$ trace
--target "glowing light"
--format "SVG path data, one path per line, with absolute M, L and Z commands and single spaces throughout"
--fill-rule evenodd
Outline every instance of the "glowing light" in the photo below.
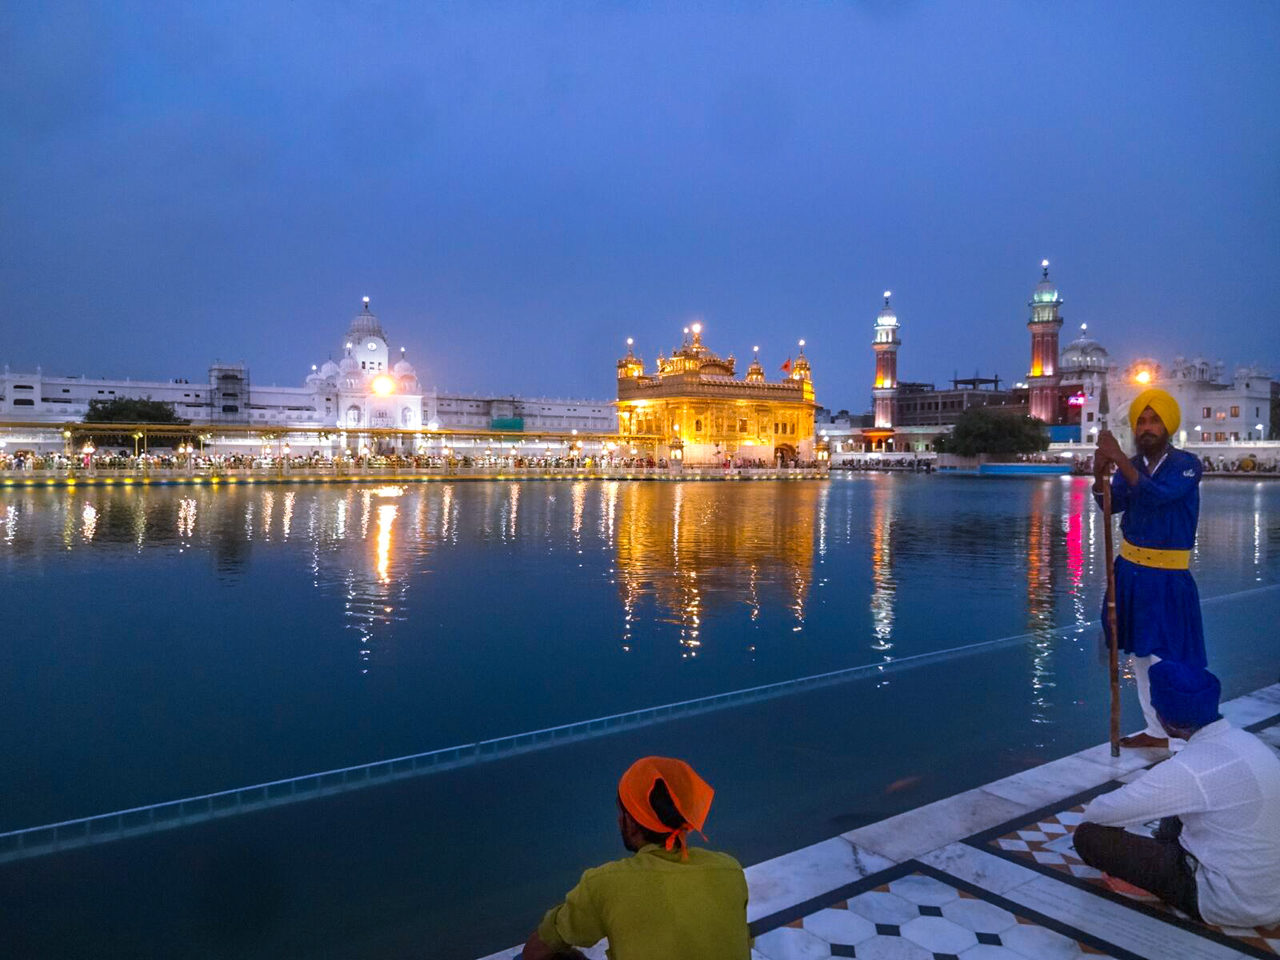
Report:
M 634 341 L 633 338 L 629 337 L 626 340 L 626 342 L 629 347 L 633 345 Z
M 757 345 L 753 347 L 753 352 L 758 353 L 760 349 L 758 345 Z
M 701 323 L 694 322 L 691 327 L 692 332 L 696 334 L 700 334 L 702 329 Z
M 1046 259 L 1042 259 L 1042 260 L 1041 264 L 1042 268 L 1047 268 L 1049 265 L 1049 261 Z
M 397 485 L 384 485 L 373 489 L 373 495 L 382 498 L 393 498 L 402 496 L 404 493 L 404 488 Z
M 372 386 L 374 393 L 380 396 L 387 396 L 394 392 L 394 383 L 390 377 L 384 375 L 378 377 L 373 381 Z
M 1087 323 L 1082 323 L 1081 325 L 1081 329 L 1082 333 L 1086 331 L 1087 331 Z
M 806 342 L 804 339 L 800 339 L 799 341 L 799 345 L 802 349 L 805 346 Z
M 1135 377 L 1136 381 L 1141 384 L 1148 384 L 1151 380 L 1151 375 L 1150 370 L 1139 370 Z
M 885 290 L 883 294 L 884 298 L 887 300 L 891 297 L 891 291 L 889 290 Z
M 370 301 L 370 297 L 366 295 L 362 297 L 362 302 L 366 305 L 368 305 Z

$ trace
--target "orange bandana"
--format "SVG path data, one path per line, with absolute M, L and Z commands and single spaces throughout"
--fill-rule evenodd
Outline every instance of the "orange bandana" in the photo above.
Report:
M 687 834 L 692 829 L 701 833 L 714 795 L 714 789 L 698 776 L 689 764 L 679 759 L 651 756 L 639 759 L 629 767 L 620 780 L 618 790 L 620 800 L 630 816 L 643 827 L 655 833 L 668 834 L 664 848 L 671 851 L 676 843 L 680 844 L 683 858 L 687 858 Z M 677 829 L 662 822 L 650 803 L 649 796 L 658 780 L 664 782 L 677 810 L 684 819 L 684 823 Z

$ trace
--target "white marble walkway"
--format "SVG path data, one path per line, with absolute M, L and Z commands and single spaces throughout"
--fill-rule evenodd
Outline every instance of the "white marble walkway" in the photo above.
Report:
M 867 960 L 1054 960 L 1105 955 L 1120 960 L 1228 960 L 1280 956 L 1280 942 L 1217 931 L 1089 885 L 1086 880 L 1046 865 L 1053 855 L 1007 856 L 997 842 L 978 842 L 1022 818 L 1030 823 L 1068 809 L 1077 795 L 1129 778 L 1166 755 L 1163 751 L 1124 751 L 1115 759 L 1103 744 L 746 868 L 750 894 L 748 917 L 757 933 L 753 960 L 823 960 L 833 956 Z M 1275 722 L 1255 731 L 1280 752 L 1280 683 L 1221 705 L 1223 714 L 1239 728 Z M 514 946 L 482 960 L 513 960 L 521 951 Z M 603 943 L 585 952 L 592 958 L 605 958 Z

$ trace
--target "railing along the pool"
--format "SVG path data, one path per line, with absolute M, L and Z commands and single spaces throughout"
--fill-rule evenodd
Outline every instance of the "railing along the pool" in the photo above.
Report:
M 674 719 L 715 711 L 726 707 L 770 699 L 804 690 L 880 675 L 1020 644 L 1043 635 L 1027 633 L 794 679 L 415 754 L 66 821 L 0 833 L 0 863 L 140 835 L 472 765 Z M 1054 635 L 1075 636 L 1094 623 L 1054 629 Z
M 789 467 L 688 467 L 681 468 L 611 465 L 571 466 L 511 466 L 484 464 L 448 467 L 423 467 L 388 465 L 288 466 L 273 465 L 191 469 L 182 467 L 114 468 L 0 469 L 0 487 L 83 485 L 158 485 L 264 483 L 340 483 L 542 479 L 685 480 L 725 479 L 729 480 L 800 479 L 825 478 L 828 474 L 827 466 Z

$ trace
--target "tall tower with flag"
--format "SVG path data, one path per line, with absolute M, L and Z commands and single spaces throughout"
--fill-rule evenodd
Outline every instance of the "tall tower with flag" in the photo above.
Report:
M 892 430 L 894 423 L 894 409 L 898 388 L 898 380 L 896 372 L 896 354 L 901 343 L 897 335 L 899 324 L 890 302 L 891 291 L 885 290 L 884 295 L 884 305 L 876 320 L 873 347 L 875 354 L 875 377 L 873 389 L 874 428 Z
M 1049 260 L 1042 260 L 1042 278 L 1035 288 L 1030 303 L 1031 315 L 1027 325 L 1031 333 L 1031 366 L 1028 374 L 1029 396 L 1029 415 L 1049 424 L 1055 423 L 1058 415 L 1058 389 L 1061 378 L 1057 370 L 1059 351 L 1059 331 L 1063 324 L 1059 309 L 1063 302 L 1056 288 L 1049 278 Z

